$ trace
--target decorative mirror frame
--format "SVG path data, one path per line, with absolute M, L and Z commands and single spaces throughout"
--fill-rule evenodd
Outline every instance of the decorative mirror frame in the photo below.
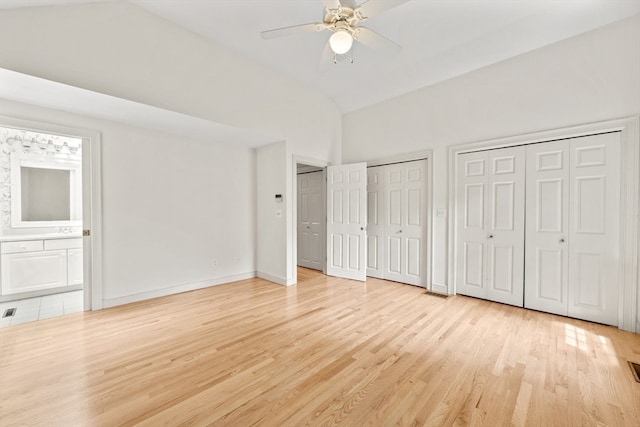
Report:
M 67 227 L 82 226 L 82 177 L 81 162 L 70 160 L 35 160 L 22 153 L 11 153 L 11 228 L 63 227 Z M 70 220 L 50 221 L 24 221 L 22 218 L 22 204 L 21 167 L 40 168 L 45 169 L 66 170 L 70 171 Z

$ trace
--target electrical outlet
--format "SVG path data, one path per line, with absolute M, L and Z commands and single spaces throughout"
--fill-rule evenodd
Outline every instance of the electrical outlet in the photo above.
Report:
M 211 266 L 213 267 L 217 267 L 218 263 L 217 265 L 217 259 L 212 259 Z

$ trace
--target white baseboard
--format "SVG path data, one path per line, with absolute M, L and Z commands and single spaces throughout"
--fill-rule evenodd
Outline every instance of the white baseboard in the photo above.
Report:
M 432 291 L 438 293 L 445 294 L 449 294 L 449 290 L 448 286 L 444 284 L 440 284 L 432 283 L 431 290 Z
M 289 286 L 291 284 L 288 279 L 275 276 L 271 275 L 270 274 L 258 271 L 256 275 L 258 277 L 275 283 L 281 285 L 285 286 Z
M 103 308 L 115 307 L 121 305 L 170 295 L 210 287 L 236 281 L 248 279 L 256 277 L 256 271 L 234 275 L 221 277 L 204 280 L 177 285 L 166 288 L 129 295 L 121 297 L 105 299 L 103 301 Z

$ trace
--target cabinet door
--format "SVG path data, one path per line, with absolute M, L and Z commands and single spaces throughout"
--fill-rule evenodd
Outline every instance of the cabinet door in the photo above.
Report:
M 568 280 L 569 228 L 569 140 L 527 145 L 526 240 L 525 307 L 546 312 L 567 316 Z
M 67 250 L 55 250 L 53 251 L 31 252 L 8 254 L 3 254 L 1 259 L 2 275 L 2 294 L 10 294 L 66 286 L 67 284 Z
M 83 284 L 83 249 L 80 248 L 76 249 L 68 249 L 68 285 L 70 286 Z
M 619 172 L 620 158 L 620 132 L 578 138 L 572 140 L 570 146 L 570 224 L 568 237 L 569 247 L 569 284 L 568 315 L 574 317 L 611 325 L 618 325 L 619 254 L 620 176 Z

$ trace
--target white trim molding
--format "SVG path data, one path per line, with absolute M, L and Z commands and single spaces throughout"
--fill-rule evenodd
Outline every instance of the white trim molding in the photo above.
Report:
M 225 284 L 237 281 L 255 278 L 257 274 L 254 272 L 233 275 L 203 280 L 176 285 L 165 288 L 120 297 L 104 299 L 104 308 L 108 308 L 136 302 L 192 291 Z
M 277 277 L 267 273 L 261 272 L 257 272 L 256 277 L 284 286 L 288 286 L 292 285 L 291 280 L 287 280 L 286 278 Z
M 640 284 L 638 274 L 638 267 L 640 260 L 638 249 L 640 237 L 639 233 L 640 167 L 640 116 L 630 117 L 539 132 L 464 144 L 449 147 L 448 154 L 448 203 L 450 215 L 448 221 L 448 276 L 447 293 L 456 294 L 454 279 L 455 263 L 455 198 L 456 156 L 461 153 L 529 144 L 617 131 L 621 132 L 621 190 L 620 243 L 620 291 L 618 328 L 625 330 L 640 333 L 640 313 L 638 312 Z

